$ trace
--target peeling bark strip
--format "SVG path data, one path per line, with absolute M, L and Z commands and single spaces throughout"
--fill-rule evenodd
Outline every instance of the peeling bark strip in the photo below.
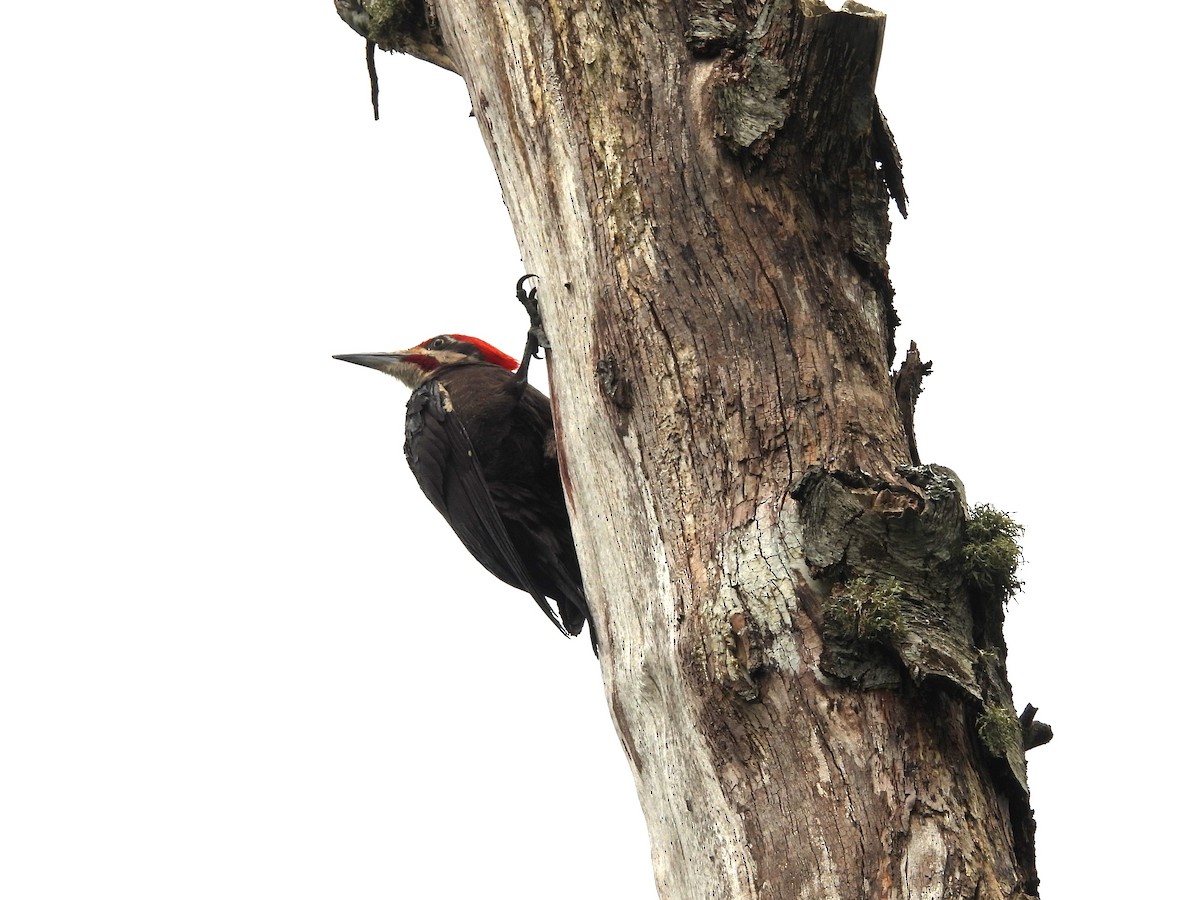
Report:
M 900 368 L 893 375 L 893 384 L 908 445 L 910 461 L 914 465 L 921 465 L 915 436 L 915 406 L 921 392 L 923 379 L 932 372 L 932 362 L 922 362 L 916 343 L 913 341 Z
M 541 273 L 541 308 L 553 352 L 553 401 L 576 542 L 599 631 L 606 690 L 648 820 L 660 894 L 673 900 L 835 900 L 1037 896 L 1021 735 L 1004 672 L 1003 601 L 965 584 L 957 553 L 969 520 L 956 477 L 937 466 L 916 467 L 890 372 L 896 320 L 886 262 L 888 192 L 904 206 L 899 157 L 873 93 L 885 18 L 853 1 L 838 13 L 813 0 L 566 3 L 465 0 L 337 2 L 380 47 L 415 53 L 463 74 L 529 270 Z

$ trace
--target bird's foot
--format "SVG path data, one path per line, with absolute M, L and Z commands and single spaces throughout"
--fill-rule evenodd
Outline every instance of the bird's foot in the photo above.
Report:
M 530 320 L 529 335 L 536 340 L 538 347 L 550 350 L 550 345 L 545 332 L 538 299 L 536 286 L 527 292 L 524 287 L 525 281 L 539 277 L 528 273 L 517 282 L 516 291 L 516 297 L 526 310 Z
M 539 348 L 550 349 L 549 341 L 545 333 L 535 286 L 527 292 L 524 286 L 526 281 L 539 276 L 528 274 L 518 280 L 516 287 L 516 297 L 526 310 L 530 320 L 525 350 L 520 365 L 515 374 L 517 382 L 522 384 L 527 380 L 529 364 L 532 358 L 543 358 L 538 355 Z

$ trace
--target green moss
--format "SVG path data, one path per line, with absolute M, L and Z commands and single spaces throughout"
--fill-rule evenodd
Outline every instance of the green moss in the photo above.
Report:
M 1008 514 L 984 503 L 972 508 L 968 515 L 963 548 L 963 574 L 968 587 L 987 596 L 1007 600 L 1022 588 L 1022 583 L 1016 577 L 1016 571 L 1023 557 L 1017 539 L 1024 530 Z
M 364 6 L 369 16 L 369 36 L 383 48 L 389 49 L 401 42 L 410 29 L 409 19 L 412 13 L 410 3 L 405 0 L 365 0 Z
M 977 731 L 986 749 L 995 756 L 1004 758 L 1009 750 L 1018 750 L 1021 746 L 1021 731 L 1020 724 L 1011 710 L 1004 706 L 988 704 L 984 708 L 976 722 Z
M 407 11 L 408 4 L 402 0 L 365 0 L 364 4 L 373 22 L 380 25 L 388 23 L 397 14 Z
M 850 640 L 882 642 L 905 633 L 900 601 L 904 591 L 896 578 L 878 578 L 860 577 L 834 587 L 824 604 L 824 625 L 826 633 L 832 636 Z

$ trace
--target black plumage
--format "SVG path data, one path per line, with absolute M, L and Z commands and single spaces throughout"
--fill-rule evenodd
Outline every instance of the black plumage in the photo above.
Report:
M 590 620 L 562 488 L 549 399 L 512 373 L 518 363 L 481 340 L 460 335 L 442 335 L 399 353 L 350 355 L 337 358 L 385 371 L 414 388 L 407 407 L 405 456 L 424 494 L 439 511 L 474 557 L 497 578 L 530 594 L 550 620 L 565 634 L 577 635 Z

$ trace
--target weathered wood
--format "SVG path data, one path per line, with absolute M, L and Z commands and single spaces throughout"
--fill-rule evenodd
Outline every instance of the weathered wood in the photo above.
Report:
M 955 567 L 965 520 L 961 486 L 947 469 L 915 468 L 890 373 L 896 320 L 886 262 L 888 188 L 904 203 L 898 153 L 873 96 L 885 17 L 853 2 L 837 13 L 812 0 L 545 3 L 432 0 L 393 11 L 390 44 L 369 16 L 359 33 L 463 74 L 529 269 L 540 274 L 561 463 L 585 581 L 601 635 L 601 660 L 612 716 L 628 755 L 650 829 L 659 891 L 668 898 L 1011 898 L 1037 894 L 1022 756 L 984 747 L 977 720 L 993 708 L 1001 732 L 1011 706 L 996 629 L 984 627 Z M 862 617 L 880 597 L 898 609 L 893 628 L 867 630 Z
M 932 362 L 922 362 L 915 340 L 911 344 L 904 361 L 893 376 L 893 383 L 901 416 L 902 424 L 906 435 L 910 460 L 915 465 L 919 465 L 920 461 L 915 434 L 915 406 L 921 392 L 924 377 L 932 372 Z

